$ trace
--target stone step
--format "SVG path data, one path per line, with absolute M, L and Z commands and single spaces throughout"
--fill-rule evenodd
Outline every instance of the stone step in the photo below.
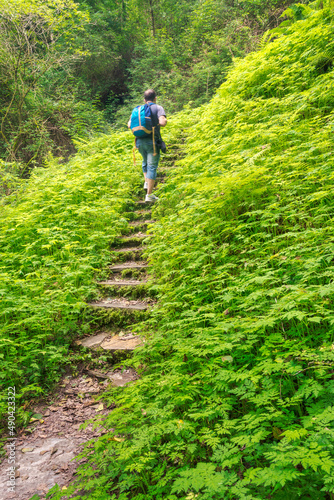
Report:
M 119 256 L 120 260 L 123 256 L 123 258 L 130 258 L 139 259 L 141 256 L 143 252 L 143 248 L 141 247 L 123 247 L 125 248 L 116 249 L 112 249 L 112 250 L 115 254 Z
M 118 287 L 127 286 L 133 286 L 133 287 L 147 284 L 147 281 L 143 281 L 133 280 L 129 279 L 131 280 L 108 280 L 96 282 L 100 285 L 111 286 L 120 286 Z
M 106 337 L 108 337 L 108 333 L 101 333 L 99 334 L 90 336 L 80 340 L 78 340 L 75 342 L 77 345 L 81 345 L 85 347 L 95 349 L 93 348 L 99 347 L 101 343 L 105 340 Z
M 108 265 L 109 269 L 113 272 L 121 272 L 128 269 L 131 270 L 139 270 L 144 269 L 148 267 L 148 264 L 144 261 L 137 262 L 135 261 L 130 261 L 126 262 L 114 265 Z
M 122 387 L 128 384 L 129 383 L 133 382 L 139 378 L 136 372 L 133 368 L 128 368 L 124 370 L 122 369 L 118 369 L 111 371 L 113 372 L 108 372 L 108 377 L 111 381 L 112 385 L 118 387 Z
M 153 224 L 157 221 L 153 219 L 138 219 L 140 220 L 136 220 L 129 222 L 128 226 L 134 228 L 138 228 L 149 225 L 149 224 Z
M 136 232 L 138 233 L 133 233 L 132 235 L 128 236 L 124 236 L 120 238 L 123 241 L 127 239 L 131 239 L 136 238 L 141 239 L 145 239 L 148 235 L 147 233 L 140 231 Z
M 139 232 L 139 231 L 144 233 L 146 231 L 149 224 L 152 224 L 156 221 L 146 220 L 139 220 L 131 222 L 128 223 L 128 227 L 125 229 L 124 234 L 131 235 L 135 232 Z
M 149 206 L 151 205 L 156 202 L 154 201 L 147 201 L 147 202 L 143 200 L 141 200 L 136 202 L 136 206 L 140 207 Z
M 106 350 L 110 350 L 114 351 L 119 350 L 133 350 L 142 343 L 141 338 L 135 335 L 132 335 L 121 337 L 117 335 L 116 336 L 106 339 L 102 342 L 101 347 Z
M 143 209 L 139 208 L 141 207 L 124 212 L 124 216 L 130 221 L 128 222 L 135 222 L 133 221 L 142 222 L 142 221 L 149 222 L 151 219 L 151 213 L 150 206 L 147 204 Z
M 150 304 L 146 302 L 134 300 L 118 299 L 104 299 L 99 301 L 88 303 L 88 305 L 94 308 L 113 309 L 138 310 L 147 310 L 150 306 Z
M 93 377 L 107 381 L 109 380 L 112 384 L 112 385 L 117 387 L 121 387 L 138 379 L 138 376 L 136 372 L 133 368 L 129 368 L 124 370 L 120 368 L 106 373 L 103 373 L 97 370 L 91 370 L 86 368 L 84 371 Z
M 134 233 L 129 236 L 125 236 L 118 238 L 117 243 L 118 245 L 127 246 L 125 245 L 131 246 L 135 246 L 141 243 L 144 239 L 148 237 L 148 233 L 137 232 L 139 233 Z
M 100 347 L 106 350 L 110 350 L 114 351 L 119 350 L 134 350 L 141 342 L 141 338 L 131 332 L 120 332 L 118 335 L 113 332 L 104 332 L 96 335 L 92 335 L 76 342 L 77 345 L 81 345 L 88 348 L 95 349 Z
M 133 213 L 135 217 L 135 220 L 140 220 L 145 219 L 149 220 L 151 216 L 151 210 L 147 209 L 140 209 L 135 211 L 131 213 Z
M 156 221 L 148 220 L 137 220 L 135 221 L 129 222 L 128 226 L 132 228 L 136 228 L 146 226 L 155 222 Z

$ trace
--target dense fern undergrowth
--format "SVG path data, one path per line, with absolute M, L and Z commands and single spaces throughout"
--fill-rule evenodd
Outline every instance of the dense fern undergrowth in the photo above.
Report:
M 17 191 L 1 200 L 0 271 L 0 332 L 1 386 L 4 391 L 8 385 L 15 386 L 17 393 L 17 424 L 25 423 L 30 415 L 26 402 L 45 393 L 61 375 L 60 367 L 69 362 L 68 349 L 72 339 L 90 331 L 90 317 L 86 312 L 84 301 L 97 295 L 95 277 L 101 273 L 110 259 L 110 243 L 128 224 L 122 213 L 130 200 L 140 178 L 133 166 L 131 151 L 132 142 L 126 133 L 101 138 L 87 145 L 82 144 L 80 153 L 66 165 L 51 164 L 45 169 L 36 169 L 30 179 L 23 182 Z M 0 408 L 4 416 L 6 409 L 6 400 L 4 392 Z
M 159 306 L 144 328 L 147 340 L 134 356 L 133 363 L 142 377 L 126 389 L 110 389 L 106 397 L 118 406 L 105 420 L 110 432 L 88 445 L 82 455 L 88 457 L 88 462 L 80 466 L 77 484 L 68 489 L 69 496 L 78 488 L 83 488 L 75 498 L 137 500 L 211 499 L 252 500 L 334 499 L 334 331 L 333 327 L 334 253 L 334 175 L 333 166 L 334 94 L 332 65 L 334 53 L 334 15 L 328 7 L 295 23 L 260 50 L 237 62 L 211 103 L 197 110 L 175 117 L 168 141 L 177 141 L 177 133 L 192 119 L 185 154 L 167 183 L 160 190 L 160 202 L 154 210 L 156 220 L 147 251 L 159 296 Z

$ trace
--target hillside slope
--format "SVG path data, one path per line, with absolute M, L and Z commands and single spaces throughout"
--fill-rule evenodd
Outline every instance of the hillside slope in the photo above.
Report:
M 2 423 L 7 411 L 6 390 L 8 386 L 16 386 L 16 417 L 18 425 L 28 421 L 31 413 L 25 404 L 29 399 L 39 396 L 50 389 L 55 381 L 61 377 L 60 366 L 69 363 L 68 348 L 73 339 L 90 331 L 92 319 L 84 301 L 97 295 L 96 275 L 105 276 L 100 270 L 110 262 L 110 245 L 127 225 L 123 212 L 139 182 L 139 173 L 132 163 L 132 139 L 125 133 L 109 137 L 105 136 L 87 145 L 81 145 L 81 152 L 66 165 L 48 163 L 48 168 L 35 170 L 32 176 L 17 192 L 1 200 L 0 269 L 0 352 L 1 366 L 0 375 L 2 399 L 0 405 L 0 414 Z
M 107 399 L 118 404 L 106 421 L 111 432 L 86 448 L 89 462 L 81 466 L 80 487 L 90 492 L 79 498 L 152 500 L 231 499 L 253 500 L 334 499 L 334 453 L 333 309 L 334 247 L 333 200 L 334 184 L 332 145 L 334 89 L 333 85 L 334 17 L 330 7 L 317 11 L 305 11 L 308 17 L 295 23 L 275 40 L 237 63 L 211 103 L 199 109 L 189 118 L 197 122 L 190 131 L 184 159 L 180 161 L 174 175 L 160 191 L 161 200 L 155 210 L 156 223 L 147 254 L 156 277 L 160 305 L 150 322 L 148 340 L 135 356 L 134 363 L 142 378 L 122 391 L 111 389 Z M 170 142 L 185 127 L 186 111 L 174 119 Z

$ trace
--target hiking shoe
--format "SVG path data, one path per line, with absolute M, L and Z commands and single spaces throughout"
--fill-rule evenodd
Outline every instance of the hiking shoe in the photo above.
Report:
M 143 189 L 146 189 L 147 191 L 148 187 L 148 184 L 145 180 L 144 184 Z
M 159 198 L 157 197 L 153 194 L 146 194 L 145 201 L 146 202 L 154 202 L 158 200 Z

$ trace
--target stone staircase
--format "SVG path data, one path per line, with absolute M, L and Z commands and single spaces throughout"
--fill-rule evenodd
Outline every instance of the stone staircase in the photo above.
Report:
M 154 223 L 151 218 L 150 203 L 138 201 L 134 203 L 133 210 L 128 212 L 127 216 L 130 220 L 125 234 L 116 239 L 113 246 L 113 263 L 109 265 L 110 275 L 107 279 L 98 282 L 101 297 L 97 300 L 90 302 L 89 306 L 96 310 L 102 323 L 105 323 L 110 330 L 91 336 L 77 342 L 83 346 L 94 349 L 99 348 L 111 351 L 130 351 L 134 349 L 141 343 L 141 338 L 131 331 L 132 325 L 146 318 L 155 302 L 154 298 L 150 294 L 148 288 L 147 262 L 142 257 L 145 239 L 149 236 L 146 232 L 148 225 Z

